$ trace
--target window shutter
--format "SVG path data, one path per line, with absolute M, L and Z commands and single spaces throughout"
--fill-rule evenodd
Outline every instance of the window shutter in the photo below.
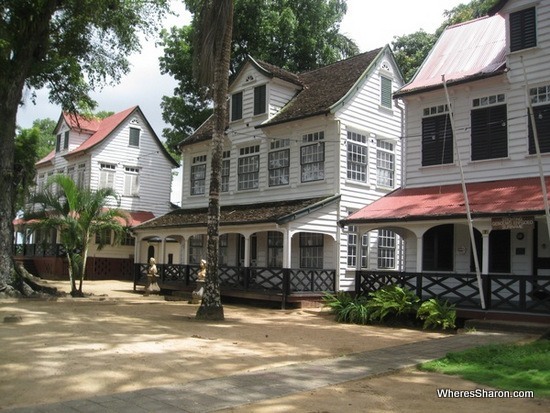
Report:
M 69 131 L 66 131 L 64 137 L 64 143 L 63 148 L 66 149 L 69 147 Z
M 533 108 L 534 117 L 535 119 L 539 145 L 541 153 L 546 153 L 550 152 L 550 105 L 544 105 L 540 106 L 537 106 Z M 527 111 L 529 127 L 529 154 L 535 154 L 536 150 L 534 140 L 534 133 L 530 116 L 528 111 Z
M 507 105 L 497 105 L 471 111 L 471 158 L 473 161 L 478 160 L 500 158 L 508 156 L 507 145 L 508 141 L 507 136 Z
M 385 77 L 381 77 L 381 105 L 385 107 L 390 108 L 392 107 L 392 83 L 391 79 Z
M 536 27 L 536 11 L 535 7 L 533 7 L 510 14 L 510 50 L 511 52 L 537 46 Z
M 130 128 L 129 146 L 138 147 L 139 147 L 140 141 L 140 130 L 135 128 Z
M 262 85 L 254 88 L 254 115 L 257 115 L 262 114 L 266 112 L 266 85 Z
M 423 118 L 422 125 L 422 165 L 425 166 L 447 164 L 453 162 L 453 136 L 449 114 Z
M 244 93 L 240 92 L 232 95 L 231 110 L 231 121 L 242 119 L 242 102 L 243 94 Z

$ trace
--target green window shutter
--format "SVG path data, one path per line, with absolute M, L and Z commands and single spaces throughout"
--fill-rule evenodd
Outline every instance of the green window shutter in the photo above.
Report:
M 135 128 L 130 128 L 129 141 L 129 146 L 138 147 L 139 147 L 140 143 L 140 130 Z
M 386 77 L 382 76 L 381 79 L 381 105 L 384 107 L 391 108 L 392 106 L 392 80 Z

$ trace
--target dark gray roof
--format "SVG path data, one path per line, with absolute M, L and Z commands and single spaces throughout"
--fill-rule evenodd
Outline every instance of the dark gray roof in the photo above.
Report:
M 314 198 L 275 202 L 271 202 L 242 205 L 229 205 L 221 206 L 220 221 L 220 226 L 245 224 L 266 223 L 272 222 L 281 224 L 295 219 L 302 215 L 306 215 L 322 207 L 338 200 L 341 196 L 333 196 L 324 198 Z M 208 208 L 178 209 L 134 227 L 136 230 L 146 229 L 188 227 L 205 227 L 207 223 Z

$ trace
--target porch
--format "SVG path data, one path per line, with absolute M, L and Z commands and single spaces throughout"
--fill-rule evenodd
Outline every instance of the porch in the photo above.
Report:
M 335 292 L 337 280 L 336 270 L 328 269 L 302 269 L 251 267 L 219 266 L 218 272 L 222 297 L 235 297 L 256 300 L 280 302 L 283 310 L 289 303 L 301 303 L 311 301 L 320 301 L 325 292 Z M 191 264 L 157 264 L 159 275 L 159 287 L 165 291 L 183 291 L 190 292 L 195 288 L 199 266 Z M 142 263 L 134 264 L 134 288 L 145 285 L 148 265 Z
M 481 274 L 483 292 L 487 309 L 481 309 L 480 298 L 476 274 L 457 274 L 430 272 L 421 273 L 390 271 L 362 271 L 356 272 L 355 279 L 355 294 L 361 294 L 376 291 L 384 286 L 394 284 L 407 288 L 415 292 L 423 301 L 434 297 L 451 302 L 457 306 L 457 316 L 465 318 L 488 318 L 506 320 L 514 320 L 518 319 L 550 323 L 550 276 L 539 275 L 535 276 L 500 274 Z

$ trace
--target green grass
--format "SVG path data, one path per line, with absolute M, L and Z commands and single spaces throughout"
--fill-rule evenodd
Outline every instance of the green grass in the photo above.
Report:
M 437 372 L 459 376 L 467 380 L 505 390 L 533 390 L 536 397 L 543 397 L 550 398 L 550 340 L 542 339 L 522 345 L 517 344 L 503 345 L 491 345 L 479 347 L 461 352 L 449 353 L 445 358 L 422 364 L 419 368 L 425 371 Z

